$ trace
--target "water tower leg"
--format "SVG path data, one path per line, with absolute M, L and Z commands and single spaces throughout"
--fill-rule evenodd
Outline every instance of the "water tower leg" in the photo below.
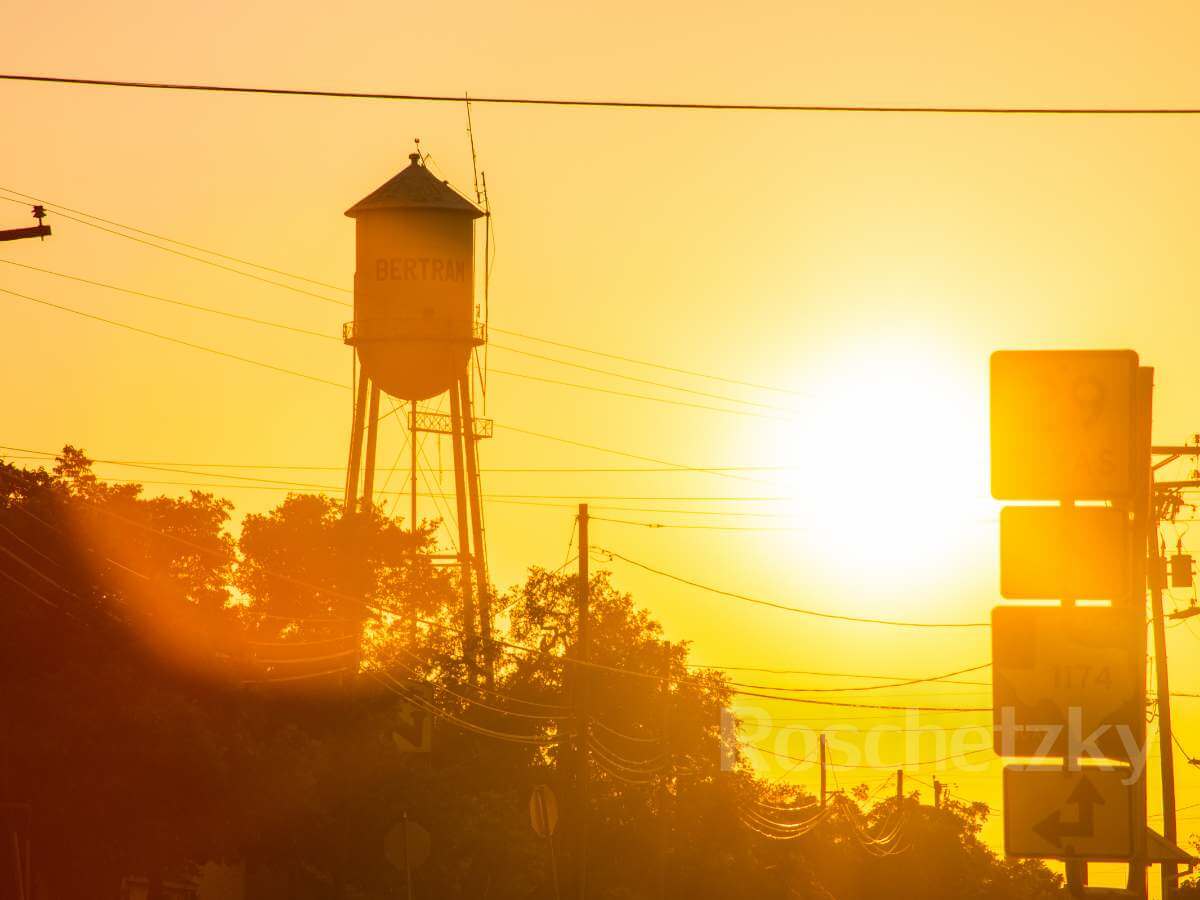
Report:
M 380 400 L 380 387 L 372 381 L 370 389 L 370 399 L 366 425 L 367 433 L 365 468 L 363 478 L 363 500 L 362 507 L 364 511 L 369 511 L 373 504 L 373 490 L 376 462 L 376 454 Z
M 463 608 L 464 652 L 472 681 L 477 670 L 475 613 L 472 592 L 471 561 L 467 516 L 467 488 L 464 469 L 464 430 L 460 395 L 457 383 L 452 381 L 450 392 L 451 434 L 455 475 L 455 488 L 461 585 Z
M 456 388 L 460 392 L 464 423 L 464 442 L 473 546 L 474 550 L 473 557 L 477 603 L 486 687 L 494 688 L 494 662 L 492 656 L 489 586 L 487 580 L 483 530 L 480 482 L 478 467 L 478 441 L 475 435 L 468 374 L 459 379 Z
M 418 451 L 417 434 L 417 401 L 410 401 L 409 431 L 410 453 L 410 498 L 411 504 L 409 526 L 411 531 L 415 532 L 419 524 L 417 502 Z
M 349 460 L 344 502 L 344 515 L 350 515 L 355 511 L 362 452 L 362 442 L 368 380 L 365 375 L 361 375 L 358 383 L 352 423 Z

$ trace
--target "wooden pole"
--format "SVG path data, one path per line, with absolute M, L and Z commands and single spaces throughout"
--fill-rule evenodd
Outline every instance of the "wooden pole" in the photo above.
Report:
M 1151 565 L 1150 590 L 1152 613 L 1157 706 L 1160 736 L 1159 741 L 1163 820 L 1163 837 L 1173 845 L 1177 843 L 1177 832 L 1173 738 L 1166 636 L 1164 619 L 1162 574 L 1164 570 L 1159 548 L 1158 535 L 1159 509 L 1153 492 L 1153 468 L 1150 477 L 1150 513 L 1145 532 L 1146 557 Z M 1174 862 L 1163 862 L 1160 866 L 1162 900 L 1170 900 L 1177 888 L 1178 868 Z
M 587 665 L 590 660 L 590 613 L 588 504 L 580 503 L 578 510 L 579 553 L 577 594 L 578 610 L 578 658 L 580 662 L 576 672 L 577 784 L 578 819 L 577 824 L 577 895 L 580 900 L 587 900 L 587 842 L 589 802 L 588 740 L 590 717 L 589 701 L 591 673 Z
M 822 809 L 826 808 L 827 800 L 826 748 L 826 736 L 822 733 L 819 737 L 819 756 L 820 778 L 820 804 Z
M 658 893 L 660 900 L 665 900 L 667 893 L 667 877 L 672 811 L 671 785 L 673 778 L 670 733 L 670 720 L 671 698 L 670 690 L 671 668 L 671 642 L 665 642 L 662 672 L 662 699 L 660 748 L 666 756 L 666 766 L 660 788 L 659 821 L 660 831 L 659 840 L 660 844 L 659 889 Z

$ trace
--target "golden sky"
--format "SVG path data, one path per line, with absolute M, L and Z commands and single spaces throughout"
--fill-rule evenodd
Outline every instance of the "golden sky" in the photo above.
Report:
M 1195 118 L 1001 117 L 589 110 L 475 105 L 474 130 L 495 213 L 496 263 L 491 286 L 492 326 L 798 392 L 767 392 L 617 363 L 492 332 L 494 343 L 794 410 L 781 421 L 618 398 L 492 374 L 486 412 L 499 423 L 695 466 L 795 466 L 742 480 L 695 473 L 485 473 L 487 493 L 562 495 L 556 507 L 491 503 L 486 510 L 491 571 L 501 587 L 518 581 L 526 565 L 563 562 L 576 500 L 591 500 L 599 517 L 792 530 L 650 529 L 597 521 L 593 542 L 695 580 L 796 605 L 897 618 L 982 621 L 996 602 L 996 507 L 987 497 L 986 360 L 994 348 L 1132 346 L 1158 373 L 1155 438 L 1174 442 L 1200 430 L 1193 345 L 1200 321 Z M 1187 3 L 775 3 L 707 9 L 693 4 L 346 4 L 336 11 L 281 2 L 169 4 L 6 4 L 3 44 L 6 72 L 421 93 L 821 103 L 1163 106 L 1196 104 L 1194 49 L 1200 10 Z M 190 94 L 2 83 L 8 137 L 0 144 L 0 186 L 335 284 L 351 285 L 354 225 L 341 212 L 402 167 L 418 135 L 435 171 L 469 193 L 471 165 L 462 106 Z M 349 394 L 110 328 L 2 295 L 8 392 L 1 444 L 41 449 L 76 443 L 98 458 L 343 466 Z M 663 620 L 672 639 L 693 638 L 698 662 L 908 675 L 935 674 L 988 660 L 987 632 L 921 632 L 821 622 L 703 594 L 613 562 L 616 579 Z M 349 311 L 51 217 L 52 239 L 3 245 L 2 258 L 335 334 Z M 350 351 L 338 343 L 230 322 L 0 264 L 0 286 L 329 379 L 349 380 Z M 482 450 L 486 468 L 638 465 L 629 460 L 502 430 Z M 642 393 L 697 399 L 523 357 L 494 347 L 492 367 Z M 1190 627 L 1171 630 L 1175 686 L 1187 692 L 1200 684 Z M 997 766 L 984 773 L 944 773 L 962 795 L 999 805 Z M 903 696 L 987 706 L 986 688 L 936 685 Z M 601 511 L 604 506 L 776 513 L 762 518 Z M 227 488 L 241 515 L 277 502 L 277 492 Z M 1175 701 L 1184 745 L 1200 747 L 1194 700 Z M 790 501 L 602 500 L 609 497 L 785 497 Z M 1200 775 L 1183 765 L 1179 805 L 1200 801 Z M 401 430 L 393 425 L 381 436 L 381 465 L 400 452 Z M 0 202 L 0 228 L 26 224 L 27 210 Z M 831 719 L 810 707 L 769 705 L 775 716 Z M 339 485 L 337 471 L 281 475 Z M 188 478 L 105 467 L 111 477 Z

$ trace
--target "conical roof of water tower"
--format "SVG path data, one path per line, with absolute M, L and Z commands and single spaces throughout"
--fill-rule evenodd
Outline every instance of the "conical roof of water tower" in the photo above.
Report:
M 409 155 L 411 164 L 346 211 L 345 215 L 354 218 L 364 212 L 372 210 L 402 208 L 440 210 L 468 215 L 475 218 L 485 215 L 484 211 L 449 186 L 448 182 L 440 180 L 425 167 L 418 152 Z

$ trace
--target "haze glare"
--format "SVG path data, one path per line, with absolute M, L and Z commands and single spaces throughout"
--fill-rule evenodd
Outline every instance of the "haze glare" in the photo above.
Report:
M 720 596 L 652 571 L 787 606 L 890 621 L 983 622 L 998 598 L 997 508 L 988 493 L 987 358 L 994 349 L 1133 347 L 1156 371 L 1155 440 L 1178 444 L 1199 431 L 1194 343 L 1199 323 L 1195 153 L 1200 117 L 998 116 L 591 109 L 473 103 L 471 114 L 478 168 L 486 173 L 490 218 L 488 385 L 475 411 L 496 421 L 495 436 L 480 444 L 489 577 L 501 593 L 523 582 L 530 565 L 556 570 L 571 558 L 577 502 L 590 503 L 595 561 L 703 665 L 922 677 L 983 665 L 991 654 L 987 629 L 899 629 L 814 618 Z M 150 494 L 185 497 L 195 484 L 233 502 L 232 532 L 297 489 L 342 494 L 353 394 L 23 301 L 12 291 L 349 386 L 352 353 L 340 340 L 355 269 L 355 226 L 342 212 L 405 167 L 417 137 L 428 170 L 474 199 L 474 170 L 464 105 L 167 92 L 2 82 L 8 126 L 0 160 L 0 229 L 29 225 L 27 196 L 51 202 L 52 238 L 4 244 L 0 257 L 8 393 L 2 440 L 9 461 L 36 467 L 69 443 L 86 451 L 101 478 L 139 480 Z M 366 1 L 339 9 L 282 3 L 7 4 L 3 71 L 112 79 L 503 97 L 822 104 L 1160 107 L 1197 105 L 1194 3 L 766 3 L 741 8 L 674 3 L 400 5 Z M 253 270 L 337 301 L 278 288 L 86 226 L 63 206 L 320 281 L 333 289 Z M 779 743 L 766 724 L 904 724 L 896 711 L 834 709 L 740 696 L 748 739 L 803 758 L 807 739 Z M 989 707 L 987 671 L 869 694 L 879 705 Z M 380 423 L 376 492 L 385 511 L 408 517 L 404 410 Z M 427 441 L 419 515 L 451 521 L 454 483 L 449 441 Z M 999 762 L 988 756 L 940 775 L 962 797 L 1000 807 Z M 292 335 L 39 272 L 47 270 L 319 332 Z M 1184 694 L 1200 683 L 1192 624 L 1169 630 L 1173 683 Z M 815 790 L 816 766 L 750 751 L 759 774 Z M 1183 747 L 1200 746 L 1193 699 L 1178 700 L 1175 726 Z M 742 673 L 746 683 L 843 685 L 817 676 Z M 1178 805 L 1200 804 L 1200 774 L 1181 765 Z M 933 713 L 919 724 L 986 724 L 988 716 Z M 923 735 L 919 758 L 974 750 L 944 747 Z M 293 467 L 273 474 L 212 467 L 241 463 Z M 878 785 L 887 773 L 860 769 L 842 778 Z M 1181 844 L 1198 827 L 1193 808 L 1181 812 Z M 900 731 L 882 738 L 884 756 L 906 749 Z M 982 837 L 999 850 L 1000 818 L 991 817 Z M 451 553 L 455 532 L 441 527 L 435 552 Z M 483 303 L 483 253 L 476 254 L 476 303 Z M 1188 547 L 1186 523 L 1163 535 Z M 169 472 L 103 461 L 161 462 Z M 1187 459 L 1163 474 L 1188 477 Z

